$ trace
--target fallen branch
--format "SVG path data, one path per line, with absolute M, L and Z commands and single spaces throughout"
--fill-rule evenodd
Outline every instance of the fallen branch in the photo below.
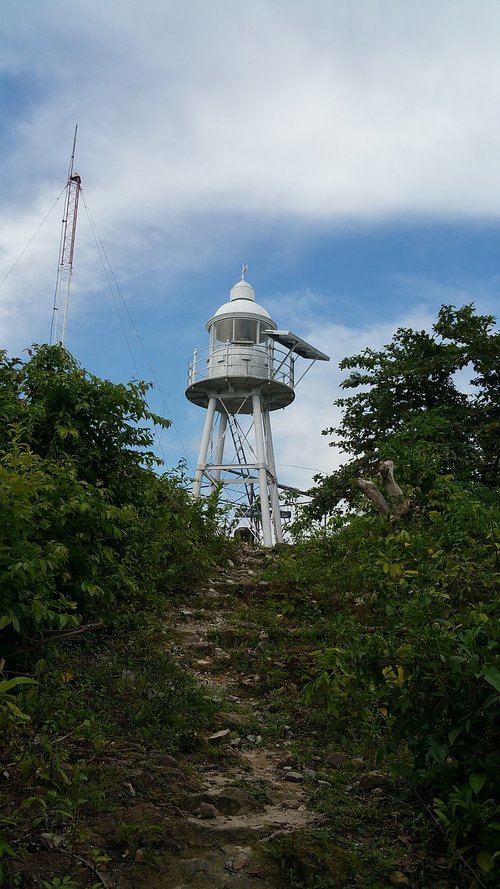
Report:
M 68 849 L 64 844 L 52 842 L 46 838 L 42 837 L 45 846 L 51 850 L 71 859 L 79 863 L 89 870 L 92 874 L 101 884 L 106 889 L 114 889 L 114 880 L 109 881 L 96 866 L 94 863 L 83 856 Z
M 48 631 L 45 635 L 50 638 L 62 638 L 74 636 L 89 631 L 97 631 L 105 628 L 105 624 L 101 622 L 102 623 L 96 623 L 80 626 L 77 628 L 70 630 L 58 630 Z

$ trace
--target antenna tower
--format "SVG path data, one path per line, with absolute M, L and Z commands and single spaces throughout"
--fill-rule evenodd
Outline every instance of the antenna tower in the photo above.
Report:
M 81 177 L 74 173 L 74 164 L 78 126 L 75 127 L 72 152 L 69 166 L 61 233 L 58 267 L 56 280 L 50 338 L 50 345 L 57 343 L 65 344 L 69 298 L 71 283 L 79 198 L 81 189 Z

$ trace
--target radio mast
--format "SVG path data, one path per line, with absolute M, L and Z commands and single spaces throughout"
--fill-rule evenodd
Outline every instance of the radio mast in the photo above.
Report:
M 81 189 L 81 177 L 74 173 L 74 164 L 78 126 L 75 127 L 72 152 L 69 166 L 61 233 L 59 254 L 50 337 L 50 344 L 65 344 L 69 298 L 70 292 L 72 273 L 79 198 Z

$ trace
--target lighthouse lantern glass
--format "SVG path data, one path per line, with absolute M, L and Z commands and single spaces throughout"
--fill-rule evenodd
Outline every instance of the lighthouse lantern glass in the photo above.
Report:
M 269 327 L 269 321 L 264 324 L 257 320 L 250 318 L 235 317 L 222 319 L 214 323 L 211 333 L 211 341 L 214 347 L 216 348 L 227 343 L 251 344 L 264 343 L 267 338 L 264 334 L 264 330 Z

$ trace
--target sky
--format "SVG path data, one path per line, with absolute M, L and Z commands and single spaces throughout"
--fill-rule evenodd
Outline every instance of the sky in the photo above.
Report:
M 205 413 L 185 399 L 187 363 L 193 349 L 207 346 L 205 324 L 227 297 L 245 262 L 259 302 L 282 329 L 290 329 L 332 357 L 329 363 L 315 363 L 297 388 L 295 403 L 272 416 L 278 480 L 306 490 L 316 472 L 328 473 L 344 459 L 320 432 L 337 421 L 341 358 L 390 342 L 397 327 L 430 328 L 441 304 L 475 303 L 478 311 L 498 314 L 500 299 L 500 3 L 494 0 L 153 0 L 2 0 L 0 11 L 0 347 L 13 356 L 49 339 L 65 186 L 75 124 L 79 124 L 75 168 L 82 180 L 66 345 L 81 364 L 96 375 L 121 383 L 137 377 L 153 382 L 150 407 L 174 421 L 155 443 L 168 468 L 186 458 L 189 473 L 195 464 Z

